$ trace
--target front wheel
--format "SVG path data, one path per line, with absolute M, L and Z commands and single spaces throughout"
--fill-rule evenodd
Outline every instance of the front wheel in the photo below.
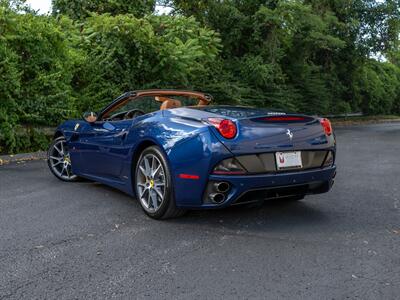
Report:
M 67 144 L 65 138 L 62 136 L 53 140 L 53 142 L 51 143 L 47 153 L 47 160 L 50 170 L 58 179 L 69 182 L 78 180 L 78 176 L 74 175 L 72 171 L 72 168 L 70 156 Z
M 146 214 L 155 219 L 164 219 L 177 217 L 183 214 L 185 211 L 177 208 L 174 201 L 172 182 L 170 171 L 164 153 L 156 146 L 152 146 L 145 149 L 141 154 L 135 168 L 135 188 L 136 196 Z

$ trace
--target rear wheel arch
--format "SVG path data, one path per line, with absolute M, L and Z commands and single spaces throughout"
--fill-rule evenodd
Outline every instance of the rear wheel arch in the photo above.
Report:
M 62 136 L 63 136 L 65 135 L 61 132 L 63 131 L 57 130 L 54 135 L 53 139 L 56 139 Z
M 132 160 L 131 164 L 132 170 L 132 184 L 136 183 L 135 182 L 134 173 L 133 169 L 134 170 L 141 154 L 145 149 L 151 146 L 158 146 L 156 143 L 150 140 L 144 140 L 146 141 L 142 141 L 135 149 L 132 155 Z
M 171 165 L 169 160 L 169 156 L 166 151 L 164 147 L 158 143 L 150 139 L 147 139 L 140 142 L 133 151 L 132 155 L 131 164 L 131 168 L 135 168 L 138 161 L 142 152 L 147 148 L 151 146 L 157 146 L 164 154 L 167 160 L 167 163 L 171 169 Z

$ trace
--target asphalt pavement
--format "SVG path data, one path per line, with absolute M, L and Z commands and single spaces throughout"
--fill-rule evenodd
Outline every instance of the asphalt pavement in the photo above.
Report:
M 97 299 L 101 298 L 136 299 L 205 299 L 235 298 L 294 299 L 400 299 L 400 123 L 343 127 L 336 130 L 338 145 L 338 174 L 332 191 L 326 194 L 311 196 L 298 203 L 268 202 L 260 209 L 232 208 L 214 211 L 194 211 L 178 219 L 163 221 L 155 221 L 145 216 L 136 200 L 114 189 L 92 182 L 67 183 L 57 180 L 48 170 L 44 160 L 0 165 L 0 299 Z

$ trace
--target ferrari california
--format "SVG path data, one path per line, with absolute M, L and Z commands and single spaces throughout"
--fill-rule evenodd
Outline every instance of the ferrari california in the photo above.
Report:
M 211 209 L 243 204 L 252 205 L 262 203 L 265 199 L 299 200 L 310 194 L 328 193 L 333 184 L 336 173 L 335 159 L 336 147 L 335 137 L 329 119 L 252 107 L 211 105 L 212 96 L 200 92 L 171 90 L 145 90 L 125 93 L 113 101 L 98 113 L 86 112 L 81 120 L 68 120 L 58 127 L 48 151 L 48 165 L 52 173 L 61 180 L 71 182 L 83 178 L 99 182 L 123 191 L 137 199 L 146 214 L 153 218 L 162 219 L 180 216 L 189 209 Z

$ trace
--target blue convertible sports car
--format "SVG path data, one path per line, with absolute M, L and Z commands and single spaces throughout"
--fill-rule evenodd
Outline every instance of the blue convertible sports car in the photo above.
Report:
M 147 214 L 154 218 L 169 218 L 178 216 L 188 209 L 199 209 L 222 208 L 230 205 L 262 203 L 265 199 L 280 198 L 288 200 L 299 200 L 308 194 L 326 193 L 331 187 L 336 173 L 335 159 L 336 143 L 330 122 L 326 119 L 249 107 L 209 105 L 212 99 L 210 95 L 197 92 L 165 90 L 147 90 L 126 93 L 119 97 L 97 114 L 93 112 L 85 113 L 83 119 L 66 121 L 58 127 L 48 153 L 48 164 L 52 173 L 61 180 L 72 181 L 85 178 L 109 185 L 136 197 Z

